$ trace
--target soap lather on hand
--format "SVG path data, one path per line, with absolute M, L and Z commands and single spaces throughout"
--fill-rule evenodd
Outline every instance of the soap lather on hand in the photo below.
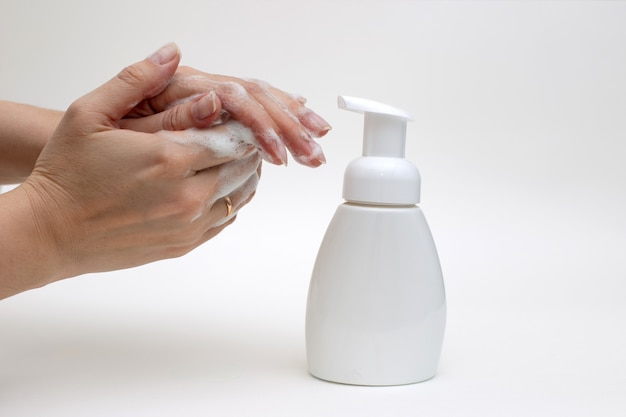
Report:
M 304 106 L 304 100 L 261 82 L 208 74 L 178 65 L 182 54 L 175 44 L 167 44 L 146 58 L 125 68 L 109 81 L 74 101 L 65 112 L 0 101 L 0 184 L 21 182 L 20 186 L 0 195 L 0 253 L 0 299 L 82 274 L 130 268 L 163 259 L 182 256 L 214 237 L 235 221 L 238 211 L 254 197 L 260 174 L 262 156 L 271 163 L 286 164 L 288 150 L 298 162 L 313 167 L 323 164 L 324 156 L 315 140 L 329 131 L 329 124 Z
M 332 128 L 324 119 L 305 106 L 306 100 L 300 96 L 289 94 L 260 80 L 241 79 L 236 77 L 208 74 L 189 67 L 179 67 L 175 75 L 162 93 L 139 106 L 126 117 L 141 116 L 140 109 L 145 106 L 154 112 L 163 111 L 195 99 L 200 95 L 215 91 L 222 108 L 222 117 L 211 126 L 200 129 L 196 128 L 175 132 L 175 136 L 182 140 L 187 137 L 206 145 L 217 144 L 211 129 L 217 124 L 223 123 L 228 119 L 237 121 L 240 125 L 231 124 L 227 130 L 232 133 L 233 129 L 241 132 L 241 125 L 251 131 L 253 140 L 263 158 L 270 163 L 281 165 L 287 165 L 287 150 L 291 153 L 295 160 L 306 166 L 316 167 L 326 162 L 320 146 L 315 140 L 325 135 Z M 250 140 L 245 136 L 241 136 L 241 140 Z

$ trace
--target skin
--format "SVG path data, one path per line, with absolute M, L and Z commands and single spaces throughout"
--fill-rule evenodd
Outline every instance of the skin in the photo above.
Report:
M 0 299 L 56 281 L 90 272 L 106 271 L 136 266 L 161 259 L 181 256 L 215 236 L 235 220 L 237 212 L 251 200 L 259 180 L 262 154 L 281 162 L 280 145 L 266 150 L 261 142 L 239 147 L 229 155 L 218 155 L 210 147 L 168 137 L 161 131 L 211 127 L 203 133 L 218 139 L 226 124 L 214 125 L 223 115 L 222 109 L 233 109 L 232 91 L 182 86 L 178 82 L 180 53 L 175 45 L 167 45 L 145 60 L 125 68 L 112 80 L 74 102 L 65 113 L 0 101 L 0 180 L 5 183 L 24 180 L 20 186 L 0 196 Z M 278 121 L 261 107 L 251 105 L 251 113 L 263 114 L 256 123 L 240 106 L 231 116 L 252 129 L 256 137 L 267 130 L 263 125 L 268 124 L 279 133 L 281 146 L 294 147 L 290 142 L 306 131 L 311 135 L 312 124 Z M 233 212 L 228 218 L 224 196 L 232 200 Z M 284 111 L 291 105 L 275 104 Z M 241 104 L 241 95 L 238 89 L 236 100 Z
M 292 95 L 258 80 L 245 80 L 234 77 L 208 74 L 189 67 L 179 67 L 180 52 L 175 44 L 169 44 L 154 54 L 173 53 L 172 65 L 176 65 L 175 75 L 156 88 L 163 88 L 160 93 L 143 99 L 125 114 L 117 123 L 117 127 L 150 133 L 162 130 L 182 130 L 190 128 L 206 128 L 223 121 L 224 116 L 234 119 L 251 128 L 258 143 L 257 148 L 266 161 L 280 165 L 287 165 L 287 149 L 297 161 L 307 166 L 316 167 L 326 162 L 325 158 L 318 144 L 314 140 L 322 137 L 331 130 L 331 126 L 321 117 L 305 106 L 306 102 L 304 98 Z M 0 102 L 0 184 L 14 184 L 23 182 L 30 174 L 40 153 L 63 116 L 64 112 L 4 101 Z M 275 132 L 275 137 L 268 136 L 268 132 Z M 133 74 L 135 78 L 142 74 Z
M 223 109 L 233 118 L 250 127 L 258 141 L 260 150 L 267 161 L 276 164 L 287 165 L 287 155 L 285 148 L 290 151 L 295 160 L 307 166 L 316 167 L 326 162 L 320 147 L 314 140 L 325 135 L 331 128 L 327 122 L 314 112 L 306 107 L 304 99 L 284 92 L 258 80 L 245 80 L 228 76 L 206 74 L 190 67 L 180 67 L 170 84 L 161 95 L 147 101 L 146 106 L 157 111 L 166 109 L 169 103 L 176 102 L 199 91 L 215 91 L 220 99 Z

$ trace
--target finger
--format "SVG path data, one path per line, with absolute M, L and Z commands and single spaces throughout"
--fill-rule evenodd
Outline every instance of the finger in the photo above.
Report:
M 246 157 L 237 159 L 227 163 L 198 172 L 185 180 L 185 188 L 189 191 L 191 195 L 199 196 L 200 201 L 204 201 L 201 211 L 195 218 L 202 216 L 205 211 L 210 210 L 218 200 L 230 195 L 245 184 L 253 177 L 255 188 L 259 178 L 258 169 L 261 159 L 258 153 L 256 152 Z M 233 207 L 238 207 L 239 201 L 237 200 L 233 202 Z M 217 218 L 224 217 L 222 212 Z
M 225 228 L 232 224 L 236 220 L 236 216 L 234 217 L 233 217 L 229 220 L 218 226 L 208 229 L 202 237 L 201 241 L 199 242 L 198 246 L 213 238 L 223 231 Z
M 229 221 L 223 223 L 218 226 L 211 227 L 206 230 L 197 241 L 190 245 L 182 248 L 177 248 L 175 256 L 180 256 L 184 254 L 188 253 L 193 250 L 205 243 L 216 236 L 220 233 L 227 227 L 235 221 L 236 217 L 232 217 Z
M 287 111 L 294 115 L 305 128 L 308 129 L 313 138 L 320 138 L 327 134 L 332 128 L 328 122 L 312 110 L 305 106 L 306 101 L 307 100 L 298 95 L 293 95 L 268 85 L 268 94 L 272 96 L 284 105 Z
M 282 165 L 287 165 L 287 154 L 285 146 L 277 132 L 278 128 L 268 113 L 261 107 L 257 101 L 251 98 L 244 87 L 240 84 L 241 80 L 231 77 L 205 74 L 188 67 L 180 67 L 170 85 L 163 93 L 149 101 L 151 108 L 159 111 L 168 107 L 168 103 L 172 103 L 199 92 L 216 91 L 221 102 L 223 109 L 229 113 L 232 118 L 238 120 L 251 130 L 257 142 L 259 150 L 265 159 L 273 164 Z
M 80 99 L 82 105 L 86 111 L 102 114 L 106 119 L 102 122 L 115 123 L 121 119 L 135 107 L 138 103 L 147 98 L 157 95 L 167 87 L 169 81 L 174 74 L 180 60 L 180 52 L 177 46 L 172 43 L 163 47 L 146 59 L 125 68 L 108 82 Z
M 208 75 L 201 72 L 190 67 L 183 66 L 179 66 L 166 89 L 164 89 L 162 93 L 147 100 L 147 104 L 153 112 L 158 112 L 166 110 L 174 104 L 184 101 L 199 94 L 203 94 L 215 90 L 216 83 L 209 78 Z
M 329 126 L 324 128 L 316 127 L 314 133 L 302 124 L 297 115 L 298 111 L 303 116 L 305 116 L 308 123 L 315 120 L 311 118 L 311 114 L 304 111 L 304 107 L 296 100 L 284 93 L 278 97 L 271 94 L 269 88 L 263 83 L 258 83 L 258 88 L 250 88 L 253 96 L 272 119 L 279 127 L 284 144 L 293 156 L 295 160 L 306 166 L 316 167 L 326 162 L 325 157 L 321 148 L 313 139 L 314 135 L 318 135 L 325 129 L 326 133 L 330 128 Z M 322 120 L 319 124 L 327 124 Z M 280 90 L 274 89 L 275 93 Z
M 255 99 L 249 93 L 240 83 L 233 81 L 228 81 L 217 84 L 218 93 L 224 109 L 229 112 L 232 118 L 237 120 L 250 128 L 259 145 L 261 152 L 265 159 L 272 163 L 279 165 L 287 165 L 288 160 L 285 145 L 279 133 L 281 121 L 274 118 L 271 113 L 264 108 L 262 103 Z
M 290 95 L 272 87 L 261 81 L 247 81 L 227 76 L 205 74 L 188 67 L 180 67 L 176 73 L 169 88 L 162 94 L 150 100 L 151 108 L 158 109 L 166 107 L 168 102 L 174 101 L 201 91 L 216 90 L 224 108 L 230 115 L 252 129 L 264 159 L 276 164 L 287 164 L 286 146 L 298 161 L 309 166 L 317 166 L 326 161 L 321 148 L 309 138 L 321 137 L 330 130 L 329 124 L 303 105 L 305 101 L 302 97 Z
M 192 128 L 202 128 L 209 127 L 219 119 L 222 111 L 221 103 L 217 97 L 216 93 L 212 91 L 206 94 L 199 94 L 194 96 L 190 96 L 187 100 L 182 100 L 166 110 L 157 113 L 142 117 L 128 117 L 120 120 L 119 124 L 121 128 L 150 133 L 166 130 L 174 131 Z
M 230 194 L 233 204 L 233 213 L 237 213 L 246 205 L 250 202 L 256 193 L 260 178 L 258 175 L 252 175 L 242 186 L 237 189 Z
M 257 174 L 260 179 L 262 172 L 262 163 L 263 162 L 259 163 L 259 165 L 257 169 Z
M 190 178 L 187 183 L 191 190 L 195 190 L 196 195 L 205 194 L 206 204 L 194 217 L 192 222 L 200 227 L 209 228 L 219 225 L 235 217 L 240 209 L 249 202 L 256 190 L 259 180 L 258 170 L 253 167 L 261 159 L 257 153 L 254 158 L 248 157 L 247 163 L 238 165 L 234 163 L 224 164 L 233 166 L 228 171 L 224 170 L 220 172 L 216 167 Z M 208 188 L 207 184 L 215 184 Z
M 216 197 L 222 197 L 230 195 L 236 190 L 243 186 L 252 177 L 256 178 L 258 183 L 258 168 L 261 163 L 261 157 L 257 152 L 247 157 L 235 160 L 217 167 L 213 168 L 217 173 L 217 181 L 218 185 L 215 190 Z
M 242 158 L 256 151 L 256 143 L 250 130 L 237 121 L 232 120 L 223 124 L 205 129 L 189 129 L 182 131 L 161 131 L 156 134 L 176 144 L 186 147 L 191 154 L 191 159 L 188 163 L 189 169 L 195 172 L 202 171 L 212 167 L 216 167 L 228 162 Z
M 247 110 L 245 116 L 261 111 L 267 114 L 272 121 L 278 128 L 279 135 L 283 143 L 297 161 L 307 166 L 316 167 L 326 162 L 322 149 L 313 139 L 324 135 L 330 130 L 330 126 L 327 122 L 304 106 L 301 99 L 296 96 L 288 94 L 263 81 L 257 80 L 240 81 L 244 86 L 234 83 L 249 93 L 250 97 L 246 97 Z M 236 109 L 233 117 L 238 119 L 242 116 L 237 114 Z
M 258 175 L 251 175 L 246 181 L 226 196 L 219 199 L 212 205 L 208 215 L 209 221 L 215 226 L 220 225 L 231 220 L 232 218 L 236 217 L 240 210 L 251 201 L 255 193 L 258 185 L 259 179 Z

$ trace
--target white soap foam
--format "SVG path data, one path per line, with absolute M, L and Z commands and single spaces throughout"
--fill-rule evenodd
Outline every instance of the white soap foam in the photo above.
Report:
M 252 176 L 257 175 L 257 169 L 260 162 L 259 154 L 255 153 L 252 155 L 223 164 L 219 167 L 218 182 L 219 186 L 216 190 L 215 194 L 217 198 L 220 198 L 231 194 L 243 184 Z
M 195 143 L 211 150 L 216 158 L 238 158 L 248 153 L 251 148 L 258 148 L 259 146 L 251 130 L 235 120 L 230 120 L 217 126 L 202 129 L 192 128 L 182 131 L 160 131 L 159 134 L 168 139 L 181 144 Z
M 256 134 L 263 146 L 255 138 L 252 130 L 232 119 L 225 121 L 226 117 L 222 117 L 216 124 L 206 129 L 189 129 L 183 132 L 175 132 L 165 135 L 178 142 L 183 143 L 193 142 L 213 150 L 217 157 L 243 156 L 249 151 L 250 145 L 254 146 L 265 160 L 274 164 L 287 163 L 287 156 L 282 138 L 272 128 L 262 133 L 257 130 Z M 245 87 L 234 81 L 215 81 L 203 75 L 191 75 L 178 78 L 178 82 L 191 88 L 201 88 L 217 91 L 224 108 L 236 112 L 241 106 L 251 102 L 263 107 L 258 101 L 252 100 Z M 285 104 L 271 93 L 271 85 L 261 80 L 249 79 L 245 81 L 258 85 L 261 90 L 266 92 L 268 98 L 283 110 L 285 115 L 293 120 L 297 124 L 301 124 L 300 120 L 306 117 L 311 111 L 304 106 L 294 109 L 295 113 L 289 110 Z M 324 157 L 320 147 L 313 140 L 315 135 L 306 127 L 301 133 L 301 141 L 309 142 L 312 152 L 308 155 L 303 155 L 301 151 L 293 155 L 296 160 L 310 166 L 312 161 L 323 161 Z M 172 105 L 181 104 L 197 98 L 197 94 L 174 102 Z M 305 102 L 300 95 L 291 95 L 291 97 L 301 102 Z M 280 157 L 271 157 L 269 152 L 278 153 Z M 227 110 L 223 110 L 223 115 L 229 116 Z M 294 146 L 290 146 L 293 154 Z
M 310 155 L 293 155 L 296 159 L 305 165 L 309 166 L 314 165 L 319 165 L 314 162 L 317 162 L 325 163 L 325 158 L 321 146 L 315 142 L 311 140 L 311 150 Z
M 223 222 L 216 224 L 219 225 L 228 220 L 235 215 L 241 203 L 244 201 L 255 191 L 259 181 L 258 169 L 260 162 L 260 155 L 256 152 L 246 157 L 237 159 L 218 166 L 213 169 L 217 169 L 216 188 L 206 207 L 212 207 L 218 201 L 226 196 L 230 196 L 235 206 L 235 210 L 230 217 L 225 218 Z M 192 223 L 203 215 L 206 210 L 202 209 L 191 220 Z

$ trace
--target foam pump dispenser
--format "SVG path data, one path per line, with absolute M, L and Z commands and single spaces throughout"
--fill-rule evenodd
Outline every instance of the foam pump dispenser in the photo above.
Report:
M 344 172 L 343 197 L 346 201 L 338 207 L 322 241 L 313 270 L 308 295 L 306 317 L 306 347 L 309 372 L 320 379 L 347 384 L 375 386 L 400 385 L 420 382 L 431 378 L 436 374 L 442 346 L 446 319 L 446 303 L 442 272 L 433 237 L 422 211 L 419 207 L 421 178 L 418 170 L 405 156 L 406 123 L 412 118 L 404 111 L 382 103 L 354 97 L 340 96 L 338 102 L 340 108 L 364 114 L 363 156 L 352 161 Z

